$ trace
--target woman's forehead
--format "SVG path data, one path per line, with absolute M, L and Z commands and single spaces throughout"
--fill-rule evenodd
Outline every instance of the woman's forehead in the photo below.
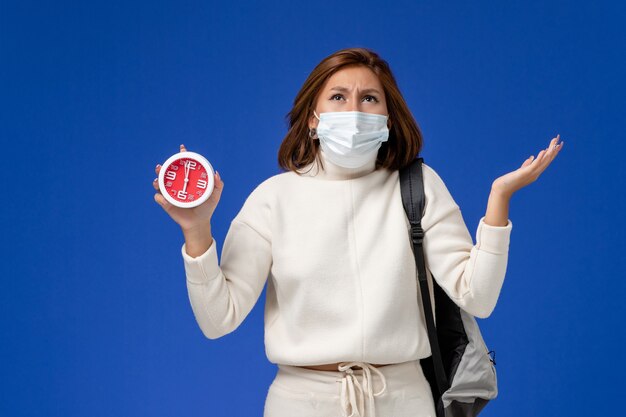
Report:
M 352 66 L 343 68 L 332 75 L 326 82 L 324 88 L 328 90 L 339 87 L 340 88 L 347 88 L 351 90 L 355 87 L 361 90 L 367 88 L 375 88 L 382 89 L 382 85 L 376 74 L 370 69 L 364 66 Z

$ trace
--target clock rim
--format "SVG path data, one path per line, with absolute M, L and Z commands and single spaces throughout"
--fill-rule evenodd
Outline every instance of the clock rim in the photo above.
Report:
M 214 169 L 208 160 L 199 153 L 190 151 L 184 151 L 172 155 L 163 163 L 159 173 L 159 177 L 158 182 L 161 193 L 166 200 L 171 204 L 177 207 L 184 208 L 192 208 L 200 205 L 208 199 L 212 193 L 214 188 Z M 180 159 L 185 158 L 194 160 L 202 165 L 208 173 L 208 180 L 207 189 L 200 198 L 188 203 L 183 203 L 170 196 L 166 189 L 164 181 L 164 177 L 168 167 L 175 161 Z

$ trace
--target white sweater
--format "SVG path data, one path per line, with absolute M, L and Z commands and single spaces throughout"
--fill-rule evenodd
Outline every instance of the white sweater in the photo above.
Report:
M 431 354 L 416 277 L 416 267 L 409 235 L 410 226 L 402 205 L 398 170 L 375 169 L 375 160 L 363 168 L 349 169 L 331 163 L 322 153 L 324 171 L 314 162 L 300 171 L 311 170 L 302 176 L 290 171 L 271 176 L 255 188 L 231 223 L 223 244 L 219 265 L 215 239 L 204 254 L 193 258 L 182 248 L 189 299 L 197 322 L 207 339 L 216 339 L 234 331 L 251 311 L 267 282 L 264 316 L 266 356 L 271 363 L 293 365 L 315 365 L 348 361 L 358 361 L 381 364 L 396 363 L 423 358 Z M 474 244 L 457 205 L 439 175 L 424 163 L 425 213 L 421 222 L 425 233 L 423 242 L 428 280 L 434 278 L 457 305 L 474 316 L 484 318 L 490 315 L 498 299 L 505 275 L 512 222 L 500 227 L 487 225 L 482 217 L 479 221 Z

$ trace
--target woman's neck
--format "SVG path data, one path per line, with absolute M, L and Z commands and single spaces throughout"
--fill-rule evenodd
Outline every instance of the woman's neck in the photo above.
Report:
M 319 179 L 330 180 L 345 180 L 357 178 L 370 174 L 376 170 L 376 159 L 370 160 L 363 166 L 355 168 L 348 168 L 332 163 L 321 148 L 319 148 L 319 157 L 322 161 L 323 165 L 323 169 L 318 163 L 317 159 L 312 163 L 299 170 L 303 175 Z

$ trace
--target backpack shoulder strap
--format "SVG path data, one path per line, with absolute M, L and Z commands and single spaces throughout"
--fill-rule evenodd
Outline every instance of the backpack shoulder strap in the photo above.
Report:
M 418 157 L 408 166 L 399 171 L 400 183 L 403 205 L 411 227 L 410 235 L 418 274 L 418 278 L 428 333 L 437 385 L 440 393 L 444 393 L 449 387 L 444 368 L 433 316 L 433 312 L 428 284 L 422 243 L 424 234 L 421 224 L 425 203 L 425 198 L 422 167 L 423 157 Z

